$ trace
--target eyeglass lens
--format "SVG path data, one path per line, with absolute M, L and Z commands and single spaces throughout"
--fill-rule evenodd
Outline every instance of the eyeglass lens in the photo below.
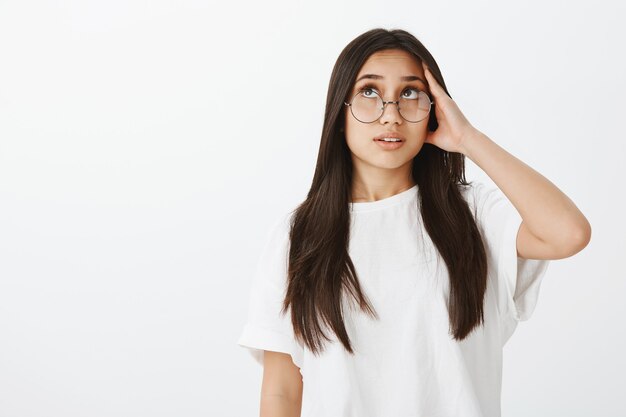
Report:
M 362 91 L 353 98 L 351 109 L 353 116 L 360 121 L 367 123 L 377 120 L 383 113 L 383 100 L 379 95 L 370 91 Z M 413 97 L 408 97 L 402 96 L 399 100 L 399 111 L 402 117 L 411 122 L 417 122 L 423 120 L 428 114 L 430 110 L 430 101 L 429 97 L 425 92 L 419 91 L 418 94 L 413 93 Z M 393 105 L 392 102 L 387 105 Z

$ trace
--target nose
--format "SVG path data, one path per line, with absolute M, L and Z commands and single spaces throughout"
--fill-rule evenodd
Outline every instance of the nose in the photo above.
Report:
M 388 122 L 392 123 L 395 122 L 401 125 L 402 121 L 402 117 L 399 113 L 399 101 L 383 101 L 383 113 L 379 120 L 383 124 Z M 390 111 L 389 108 L 393 108 Z

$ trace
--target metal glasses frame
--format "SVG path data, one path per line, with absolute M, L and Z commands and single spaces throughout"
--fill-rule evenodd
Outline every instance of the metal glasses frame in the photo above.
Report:
M 419 90 L 428 96 L 429 100 L 429 108 L 424 118 L 417 121 L 412 121 L 408 120 L 403 116 L 399 106 L 399 100 L 395 101 L 384 101 L 383 99 L 376 91 L 371 91 L 380 98 L 382 102 L 381 112 L 379 116 L 374 120 L 370 122 L 364 122 L 360 120 L 354 115 L 352 107 L 352 103 L 357 96 L 363 92 L 361 91 L 357 92 L 350 101 L 350 103 L 344 102 L 344 105 L 350 106 L 350 111 L 353 117 L 358 121 L 362 123 L 373 123 L 380 119 L 384 113 L 385 107 L 388 103 L 396 104 L 399 113 L 401 117 L 405 120 L 410 123 L 418 123 L 422 121 L 427 118 L 432 108 L 432 104 L 434 104 L 429 94 L 424 91 Z

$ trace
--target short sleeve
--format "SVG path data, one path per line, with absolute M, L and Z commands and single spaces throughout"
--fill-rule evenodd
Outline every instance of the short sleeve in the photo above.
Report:
M 292 326 L 290 308 L 284 315 L 280 314 L 287 287 L 287 277 L 289 238 L 289 216 L 284 216 L 273 224 L 266 237 L 263 249 L 257 262 L 250 289 L 247 320 L 237 341 L 238 345 L 246 349 L 259 364 L 263 365 L 263 350 L 276 351 L 290 354 L 295 365 L 301 368 L 303 360 L 303 346 L 295 339 Z
M 517 322 L 527 320 L 531 317 L 537 303 L 541 283 L 549 264 L 549 260 L 518 258 L 516 245 L 517 237 L 522 221 L 521 216 L 515 207 L 506 196 L 497 186 L 474 181 L 472 185 L 476 219 L 488 252 L 489 264 L 497 283 L 498 306 L 501 314 L 511 317 Z

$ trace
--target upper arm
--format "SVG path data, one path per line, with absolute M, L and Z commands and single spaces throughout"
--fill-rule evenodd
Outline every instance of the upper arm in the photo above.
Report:
M 300 368 L 294 364 L 291 355 L 286 353 L 264 350 L 263 377 L 261 396 L 281 396 L 293 401 L 301 403 L 303 386 L 302 376 L 300 372 Z

